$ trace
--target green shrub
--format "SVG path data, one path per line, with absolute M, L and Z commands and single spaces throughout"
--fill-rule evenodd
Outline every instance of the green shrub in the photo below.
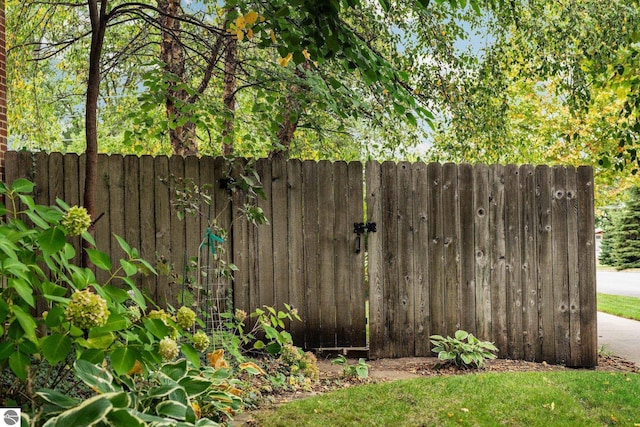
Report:
M 0 194 L 4 195 L 6 205 L 0 205 L 0 357 L 0 406 L 19 406 L 34 425 L 91 425 L 96 419 L 118 425 L 140 425 L 140 418 L 149 424 L 182 422 L 212 425 L 197 418 L 198 410 L 212 419 L 224 419 L 241 404 L 230 368 L 219 351 L 208 366 L 202 366 L 200 351 L 206 351 L 209 343 L 197 329 L 202 323 L 190 309 L 148 311 L 147 302 L 132 279 L 137 273 L 155 274 L 154 268 L 119 236 L 114 236 L 125 255 L 116 265 L 105 252 L 98 250 L 92 236 L 85 230 L 89 222 L 82 209 L 69 206 L 59 199 L 53 207 L 36 205 L 31 194 L 34 184 L 20 178 L 9 187 L 0 182 Z M 95 268 L 109 272 L 107 281 L 99 284 L 92 270 L 75 265 L 76 252 L 69 240 L 78 234 L 92 247 L 85 249 Z M 261 373 L 260 368 L 249 362 L 238 367 L 250 373 Z M 38 310 L 45 310 L 41 316 L 34 315 Z M 90 413 L 95 419 L 85 419 Z
M 431 350 L 438 355 L 438 359 L 447 364 L 453 364 L 461 368 L 481 367 L 485 360 L 495 359 L 496 355 L 492 353 L 499 351 L 491 342 L 481 341 L 471 334 L 463 330 L 459 330 L 455 332 L 454 338 L 448 336 L 445 338 L 440 335 L 433 335 L 429 337 L 431 342 L 435 347 Z

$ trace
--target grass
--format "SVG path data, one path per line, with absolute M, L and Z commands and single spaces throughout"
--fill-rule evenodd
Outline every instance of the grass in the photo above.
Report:
M 624 296 L 613 295 L 598 293 L 597 296 L 597 309 L 600 311 L 629 319 L 640 320 L 640 298 Z
M 323 395 L 287 403 L 274 410 L 259 412 L 253 416 L 259 426 L 413 426 L 525 426 L 529 427 L 574 426 L 640 425 L 640 374 L 585 371 L 558 372 L 486 373 L 456 376 L 423 378 L 352 387 Z

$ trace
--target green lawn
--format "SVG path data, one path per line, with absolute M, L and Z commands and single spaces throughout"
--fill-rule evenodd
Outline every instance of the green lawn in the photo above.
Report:
M 605 426 L 612 425 L 629 426 L 640 425 L 640 374 L 585 371 L 557 372 L 491 373 L 417 379 L 353 387 L 311 398 L 290 402 L 272 411 L 259 412 L 254 416 L 259 426 L 412 426 L 524 426 L 528 427 L 573 426 Z
M 636 320 L 640 320 L 640 298 L 605 294 L 597 293 L 597 309 L 600 311 L 618 316 Z

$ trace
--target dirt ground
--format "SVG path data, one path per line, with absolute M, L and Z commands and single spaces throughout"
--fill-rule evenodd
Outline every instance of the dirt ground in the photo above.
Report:
M 476 372 L 513 372 L 570 370 L 576 368 L 569 368 L 559 365 L 552 365 L 545 362 L 539 363 L 519 360 L 499 359 L 487 361 L 480 370 L 463 370 L 452 368 L 438 369 L 438 359 L 433 357 L 415 358 L 381 359 L 368 361 L 370 378 L 374 381 L 388 381 L 429 376 L 435 376 L 465 374 Z M 593 370 L 602 371 L 618 371 L 640 373 L 640 367 L 631 362 L 616 356 L 601 356 L 598 361 L 598 366 Z M 321 379 L 324 377 L 329 379 L 339 377 L 341 372 L 341 367 L 331 364 L 329 360 L 318 360 Z M 358 360 L 351 360 L 350 363 L 356 363 Z

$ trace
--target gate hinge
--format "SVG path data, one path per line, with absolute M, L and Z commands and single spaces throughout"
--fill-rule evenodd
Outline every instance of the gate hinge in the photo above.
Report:
M 354 223 L 354 233 L 358 234 L 358 235 L 370 232 L 377 232 L 377 224 L 374 222 L 369 222 L 367 223 Z

